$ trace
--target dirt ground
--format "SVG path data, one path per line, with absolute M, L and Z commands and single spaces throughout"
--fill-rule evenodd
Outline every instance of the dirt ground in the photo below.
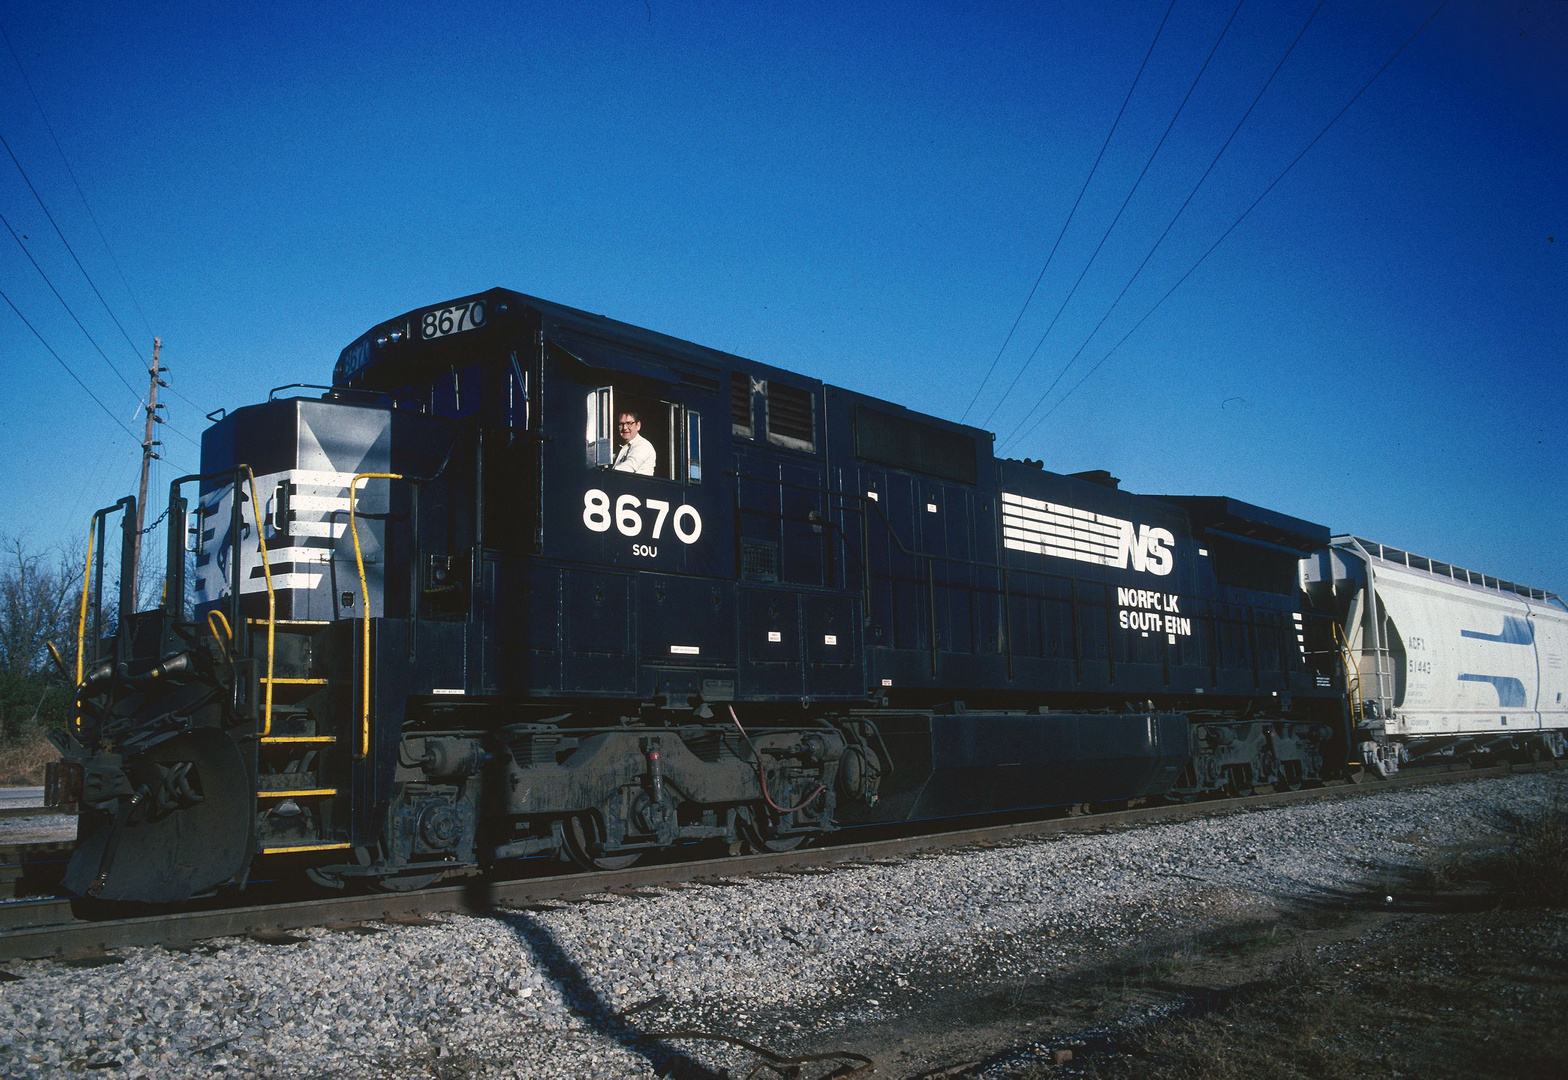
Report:
M 1230 1080 L 1234 1078 L 1489 1077 L 1568 1077 L 1568 912 L 1561 889 L 1568 876 L 1568 849 L 1557 835 L 1544 882 L 1513 853 L 1478 866 L 1459 858 L 1399 884 L 1395 899 L 1383 891 L 1282 907 L 1279 918 L 1148 941 L 1089 970 L 1047 982 L 1002 984 L 984 995 L 955 989 L 898 1022 L 853 1032 L 853 1047 L 876 1060 L 876 1076 L 1026 1080 L 1062 1077 Z

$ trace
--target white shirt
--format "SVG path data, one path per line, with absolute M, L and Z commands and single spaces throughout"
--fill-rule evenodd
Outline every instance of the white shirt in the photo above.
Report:
M 651 443 L 639 434 L 634 436 L 619 449 L 611 465 L 612 470 L 630 472 L 643 475 L 652 475 L 655 469 L 656 459 L 656 452 Z

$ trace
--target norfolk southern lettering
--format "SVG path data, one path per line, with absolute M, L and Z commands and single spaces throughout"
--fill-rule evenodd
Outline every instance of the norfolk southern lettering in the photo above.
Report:
M 1180 598 L 1177 594 L 1120 587 L 1118 591 L 1118 624 L 1123 629 L 1162 633 L 1178 636 L 1192 636 L 1192 620 L 1180 614 Z

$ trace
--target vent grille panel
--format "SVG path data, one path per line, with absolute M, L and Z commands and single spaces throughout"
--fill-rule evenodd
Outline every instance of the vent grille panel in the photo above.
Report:
M 750 437 L 753 433 L 752 426 L 751 385 L 750 375 L 737 372 L 732 374 L 731 415 L 734 434 Z
M 768 435 L 771 441 L 803 449 L 814 449 L 814 420 L 813 395 L 809 391 L 770 381 L 767 392 L 768 410 Z
M 778 553 L 776 545 L 743 539 L 741 549 L 742 575 L 747 580 L 778 581 Z

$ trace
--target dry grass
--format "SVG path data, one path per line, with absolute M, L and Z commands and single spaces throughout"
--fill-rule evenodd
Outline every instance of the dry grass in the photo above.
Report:
M 0 744 L 0 785 L 38 786 L 43 783 L 46 764 L 59 758 L 58 751 L 40 733 L 21 740 Z

